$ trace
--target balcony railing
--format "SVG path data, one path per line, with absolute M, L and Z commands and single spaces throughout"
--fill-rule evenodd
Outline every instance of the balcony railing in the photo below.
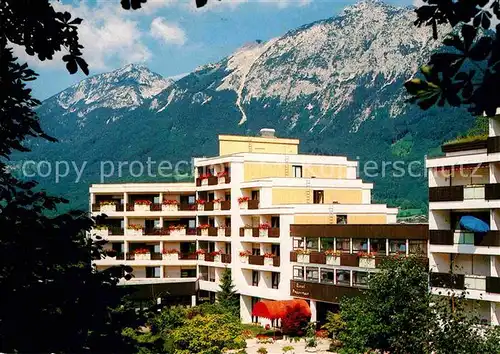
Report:
M 180 204 L 179 205 L 179 210 L 182 211 L 195 211 L 197 206 L 195 205 L 197 204 L 182 203 Z
M 196 260 L 197 258 L 197 257 L 196 253 L 180 253 L 179 256 L 179 260 Z
M 439 287 L 452 289 L 465 290 L 465 276 L 462 274 L 438 273 L 430 273 L 430 285 L 433 287 Z
M 428 225 L 422 224 L 367 224 L 363 225 L 347 224 L 337 224 L 329 225 L 319 224 L 317 225 L 291 225 L 290 232 L 290 236 L 299 237 L 330 237 L 350 238 L 393 239 L 428 240 Z
M 96 203 L 92 204 L 92 212 L 101 212 L 105 213 L 107 211 L 113 211 L 120 212 L 124 211 L 124 205 L 118 202 L 116 202 L 115 205 L 115 209 L 113 210 L 105 210 L 105 209 L 110 206 L 101 205 L 98 203 Z
M 430 230 L 429 233 L 430 244 L 437 245 L 453 245 L 454 243 L 454 234 L 452 230 Z
M 433 187 L 429 188 L 429 202 L 457 201 L 464 201 L 464 186 L 447 186 L 445 187 Z
M 487 154 L 500 152 L 500 137 L 498 136 L 494 136 L 496 137 L 488 137 L 487 144 Z
M 148 229 L 144 229 L 144 233 L 142 234 L 150 236 L 151 235 L 157 235 L 159 236 L 170 235 L 170 230 L 167 228 L 146 228 Z
M 346 255 L 342 255 L 340 259 L 341 266 L 345 266 L 358 267 L 358 259 L 357 255 L 354 255 L 348 254 Z
M 268 232 L 268 237 L 273 238 L 279 238 L 280 236 L 280 229 L 278 228 L 270 228 Z
M 500 183 L 491 183 L 485 185 L 485 199 L 488 200 L 496 200 L 500 199 Z
M 486 149 L 488 145 L 486 140 L 479 140 L 477 141 L 465 142 L 449 144 L 442 145 L 441 149 L 444 153 L 455 152 L 473 150 Z
M 487 276 L 486 279 L 486 291 L 490 293 L 495 293 L 500 294 L 500 278 L 498 277 L 493 277 Z
M 263 266 L 264 264 L 264 256 L 250 255 L 248 258 L 248 263 L 254 265 L 259 265 Z
M 244 237 L 245 235 L 249 236 L 247 235 L 251 234 L 253 238 L 254 237 L 259 237 L 259 228 L 246 228 L 242 227 L 244 228 L 240 228 L 240 237 Z M 248 230 L 250 231 L 245 231 Z
M 259 207 L 259 200 L 248 200 L 248 209 L 251 210 L 258 209 Z
M 273 256 L 273 266 L 275 267 L 279 267 L 280 265 L 280 258 L 279 256 L 275 256 L 274 258 Z
M 500 247 L 500 231 L 495 230 L 491 230 L 486 233 L 487 234 L 482 234 L 476 233 L 474 236 L 474 245 L 477 246 L 485 246 Z
M 231 255 L 229 254 L 222 254 L 221 257 L 222 263 L 229 264 L 231 263 Z
M 290 254 L 290 261 L 293 262 L 297 262 L 297 253 L 293 251 L 291 251 Z
M 310 263 L 319 264 L 326 264 L 326 257 L 324 253 L 322 252 L 311 252 L 310 257 Z

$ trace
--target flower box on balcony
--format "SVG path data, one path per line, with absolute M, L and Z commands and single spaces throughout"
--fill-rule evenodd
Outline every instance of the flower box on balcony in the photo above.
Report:
M 178 260 L 179 258 L 179 253 L 177 250 L 173 249 L 171 250 L 164 250 L 163 254 L 162 255 L 162 259 L 167 261 L 170 262 L 174 262 Z
M 144 212 L 145 211 L 150 211 L 152 202 L 148 200 L 140 200 L 134 202 L 134 211 Z
M 129 225 L 129 226 L 126 230 L 126 236 L 143 236 L 143 228 L 139 225 Z
M 175 212 L 179 210 L 178 204 L 162 204 L 162 211 L 173 212 Z
M 251 252 L 249 251 L 240 251 L 239 256 L 241 264 L 242 263 L 248 264 L 249 257 L 251 254 Z
M 264 266 L 273 266 L 274 260 L 274 255 L 272 254 L 267 253 L 265 254 L 264 255 Z
M 183 226 L 174 226 L 169 228 L 170 236 L 186 236 L 186 228 Z
M 205 261 L 205 255 L 204 253 L 202 254 L 197 254 L 197 259 L 201 261 Z
M 259 237 L 268 237 L 269 234 L 269 230 L 271 226 L 268 223 L 264 223 L 259 225 Z
M 332 255 L 326 255 L 326 263 L 327 265 L 331 265 L 340 266 L 341 264 L 340 256 Z
M 93 230 L 94 235 L 100 237 L 105 237 L 109 236 L 109 232 L 108 228 L 98 228 Z
M 310 255 L 308 251 L 306 250 L 298 250 L 296 251 L 297 255 L 297 262 L 302 263 L 310 263 Z
M 253 228 L 245 228 L 244 231 L 244 237 L 253 237 Z
M 134 251 L 134 259 L 137 260 L 151 260 L 151 254 L 149 250 L 147 249 L 138 249 Z
M 226 182 L 226 176 L 221 176 L 223 177 L 218 177 L 218 184 L 225 184 Z
M 100 207 L 100 211 L 103 212 L 116 212 L 116 204 L 112 203 L 114 204 L 101 204 Z
M 222 227 L 219 227 L 217 231 L 217 236 L 220 237 L 225 237 L 226 235 L 226 229 Z
M 239 208 L 243 210 L 247 210 L 248 208 L 248 201 L 244 201 L 239 203 Z
M 222 262 L 222 257 L 219 253 L 219 255 L 215 255 L 214 258 L 214 262 L 220 262 L 218 263 Z
M 359 258 L 359 267 L 364 268 L 375 268 L 375 259 L 373 258 L 369 258 L 361 257 L 363 258 Z

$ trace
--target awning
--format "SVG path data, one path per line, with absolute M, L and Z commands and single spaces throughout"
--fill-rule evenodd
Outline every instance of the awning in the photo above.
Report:
M 311 316 L 311 311 L 308 304 L 305 300 L 297 299 L 293 300 L 271 301 L 266 300 L 257 302 L 254 306 L 252 311 L 252 315 L 254 316 L 266 318 L 271 320 L 284 318 L 287 313 L 296 309 L 300 311 L 303 311 L 306 316 Z
M 475 217 L 471 216 L 463 216 L 460 220 L 460 225 L 467 230 L 472 232 L 485 233 L 490 230 L 489 225 L 483 221 Z

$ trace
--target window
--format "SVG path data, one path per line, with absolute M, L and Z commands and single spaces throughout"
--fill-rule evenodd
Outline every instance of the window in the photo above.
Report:
M 258 286 L 259 284 L 259 272 L 254 270 L 252 270 L 252 286 Z
M 200 275 L 200 280 L 208 281 L 208 267 L 206 266 L 201 266 L 199 267 Z
M 334 283 L 334 270 L 332 269 L 322 269 L 321 272 L 321 282 L 324 283 Z
M 353 239 L 352 241 L 353 253 L 361 252 L 367 252 L 368 250 L 368 246 L 367 244 L 368 240 L 366 239 Z
M 370 252 L 375 253 L 379 255 L 386 255 L 386 239 L 370 239 L 370 248 L 371 248 Z
M 350 251 L 350 239 L 348 238 L 337 238 L 336 241 L 336 250 L 339 251 L 346 253 L 349 253 Z
M 279 257 L 280 255 L 280 245 L 272 244 L 271 247 L 271 253 L 274 255 Z
M 410 240 L 409 243 L 409 254 L 414 254 L 423 256 L 427 254 L 427 245 L 426 241 L 416 240 Z
M 192 268 L 194 269 L 181 269 L 181 278 L 196 278 L 196 268 Z
M 146 267 L 146 278 L 160 278 L 160 267 Z
M 294 175 L 295 178 L 302 178 L 302 166 L 298 166 L 294 165 L 293 167 Z
M 251 192 L 251 199 L 254 200 L 260 200 L 259 195 L 259 191 L 254 190 L 252 191 Z
M 402 253 L 406 254 L 406 244 L 405 240 L 389 240 L 389 253 L 392 254 Z
M 303 280 L 304 278 L 304 268 L 300 266 L 294 266 L 293 269 L 293 278 L 299 280 Z
M 311 281 L 318 282 L 319 278 L 319 274 L 318 269 L 317 267 L 306 267 L 306 279 L 307 281 Z
M 188 195 L 188 204 L 194 204 L 196 199 L 194 195 L 190 195 L 189 197 Z
M 321 251 L 332 250 L 334 249 L 335 238 L 322 238 L 320 239 Z
M 324 202 L 324 191 L 322 190 L 314 190 L 313 193 L 313 203 L 316 204 L 323 204 Z
M 293 238 L 293 248 L 296 249 L 303 249 L 304 247 L 304 238 L 295 238 L 297 237 Z
M 255 248 L 255 246 L 253 246 L 252 249 L 252 255 L 257 256 L 261 255 L 260 254 L 260 248 Z
M 336 223 L 339 224 L 347 224 L 347 215 L 337 215 L 336 219 Z
M 272 272 L 272 287 L 273 289 L 277 289 L 279 288 L 280 278 L 280 273 L 274 272 Z
M 271 219 L 271 226 L 274 228 L 279 228 L 280 226 L 280 217 L 278 216 L 272 216 Z
M 306 240 L 306 247 L 308 250 L 312 250 L 317 251 L 318 249 L 318 238 L 311 238 L 307 237 Z
M 226 244 L 225 242 L 225 253 L 230 255 L 231 253 L 231 243 L 227 242 Z
M 353 285 L 360 286 L 367 286 L 368 284 L 368 272 L 353 271 Z
M 337 284 L 346 285 L 350 285 L 350 271 L 344 270 L 337 270 Z
M 196 220 L 192 219 L 188 220 L 188 228 L 192 228 L 191 229 L 196 227 Z
M 209 281 L 211 282 L 215 282 L 215 268 L 211 267 L 212 268 L 208 268 Z

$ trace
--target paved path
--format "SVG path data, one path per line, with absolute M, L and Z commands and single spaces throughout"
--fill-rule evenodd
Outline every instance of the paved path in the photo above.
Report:
M 257 350 L 261 347 L 267 348 L 269 354 L 284 354 L 282 348 L 286 346 L 290 346 L 294 347 L 294 352 L 289 352 L 286 354 L 299 354 L 308 353 L 305 348 L 305 340 L 301 340 L 300 342 L 292 342 L 285 340 L 278 340 L 271 344 L 266 344 L 258 343 L 258 339 L 248 339 L 247 342 L 247 347 L 246 352 L 249 354 L 257 354 Z M 327 351 L 330 344 L 330 340 L 326 339 L 319 339 L 317 348 L 316 346 L 316 351 L 311 351 L 311 353 L 324 354 L 333 354 Z

